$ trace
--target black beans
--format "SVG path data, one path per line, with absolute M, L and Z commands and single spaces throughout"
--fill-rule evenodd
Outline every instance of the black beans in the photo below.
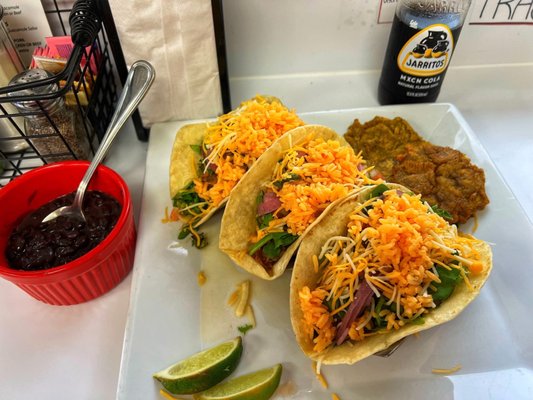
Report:
M 85 195 L 83 208 L 87 223 L 71 218 L 62 216 L 50 221 L 43 223 L 42 219 L 52 211 L 62 206 L 71 204 L 74 197 L 74 192 L 56 199 L 24 217 L 11 234 L 6 249 L 6 257 L 11 268 L 23 270 L 42 270 L 65 264 L 85 254 L 104 240 L 115 225 L 121 212 L 121 206 L 115 199 L 108 195 L 98 191 L 88 191 Z

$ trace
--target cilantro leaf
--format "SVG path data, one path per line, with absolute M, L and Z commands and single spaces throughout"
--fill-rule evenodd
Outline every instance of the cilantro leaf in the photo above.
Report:
M 371 191 L 367 199 L 367 200 L 378 197 L 382 196 L 385 191 L 389 190 L 389 187 L 385 184 L 379 184 Z M 367 205 L 369 206 L 364 207 L 362 211 L 363 211 L 364 215 L 368 216 L 368 212 L 373 208 L 373 204 Z
M 260 216 L 257 216 L 256 219 L 257 226 L 261 229 L 267 228 L 269 224 L 274 218 L 274 217 L 272 213 L 268 213 Z M 256 198 L 256 203 L 257 207 L 259 207 L 263 201 L 265 192 L 261 190 Z
M 380 296 L 380 297 L 375 307 L 375 313 L 376 317 L 375 318 L 376 328 L 383 328 L 387 326 L 387 324 L 385 320 L 379 315 L 382 310 L 386 300 L 384 296 Z
M 371 191 L 370 196 L 369 198 L 373 198 L 381 196 L 385 191 L 389 190 L 389 187 L 385 184 L 380 184 L 377 186 Z
M 425 324 L 425 318 L 421 316 L 418 317 L 410 321 L 411 324 L 417 325 L 421 325 Z
M 252 255 L 261 249 L 266 257 L 270 259 L 277 259 L 280 255 L 282 250 L 287 247 L 295 241 L 298 237 L 297 235 L 293 235 L 286 232 L 273 232 L 268 234 L 252 246 L 249 250 L 249 254 Z
M 239 332 L 240 332 L 244 335 L 251 329 L 254 327 L 250 324 L 246 324 L 238 327 Z
M 441 281 L 440 283 L 433 283 L 433 286 L 437 289 L 435 290 L 430 289 L 429 292 L 432 296 L 434 301 L 437 305 L 441 303 L 448 298 L 449 298 L 455 288 L 460 282 L 462 278 L 460 271 L 458 268 L 447 269 L 441 266 L 435 266 L 438 274 Z
M 432 206 L 431 207 L 434 213 L 445 219 L 450 220 L 453 218 L 451 214 L 447 211 L 443 209 L 436 205 Z
M 190 183 L 176 194 L 173 199 L 173 207 L 177 208 L 181 210 L 196 204 L 204 202 L 204 199 L 199 196 L 196 192 L 194 188 L 194 182 L 190 182 Z M 204 204 L 205 205 L 193 207 L 190 212 L 187 210 L 181 212 L 182 214 L 187 215 L 198 215 L 208 205 Z
M 185 239 L 190 233 L 191 233 L 188 225 L 183 225 L 178 235 L 178 239 L 181 240 Z
M 204 232 L 198 232 L 198 235 L 200 238 L 199 242 L 193 235 L 192 239 L 192 243 L 193 247 L 195 247 L 199 249 L 201 249 L 207 246 L 208 242 Z
M 194 152 L 200 155 L 202 155 L 202 146 L 200 145 L 191 144 L 190 147 Z
M 264 191 L 261 190 L 258 194 L 256 198 L 256 206 L 258 206 L 263 202 L 264 196 Z
M 256 218 L 258 227 L 261 229 L 263 229 L 269 226 L 269 224 L 274 218 L 273 213 L 268 213 L 261 216 L 259 216 Z
M 273 182 L 273 184 L 278 190 L 282 188 L 284 184 L 284 183 L 292 181 L 299 180 L 300 178 L 299 174 L 291 173 L 289 177 L 279 180 Z
M 189 225 L 183 225 L 178 235 L 178 239 L 181 240 L 185 239 L 187 236 L 191 235 L 192 242 L 192 246 L 197 248 L 200 249 L 206 247 L 208 243 L 205 233 L 201 232 L 197 232 L 198 237 L 201 238 L 198 240 L 197 236 L 191 234 L 191 229 Z

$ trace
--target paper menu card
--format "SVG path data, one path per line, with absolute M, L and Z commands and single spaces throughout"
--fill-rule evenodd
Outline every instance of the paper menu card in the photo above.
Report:
M 3 6 L 4 14 L 3 18 L 5 23 L 19 53 L 25 67 L 28 67 L 31 62 L 34 47 L 45 45 L 45 38 L 53 35 L 52 34 L 47 18 L 40 0 L 2 0 L 1 5 Z

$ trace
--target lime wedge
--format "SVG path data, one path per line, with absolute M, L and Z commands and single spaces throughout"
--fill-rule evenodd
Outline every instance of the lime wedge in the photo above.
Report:
M 236 368 L 240 360 L 243 349 L 242 340 L 240 336 L 232 340 L 220 344 L 216 346 L 193 355 L 159 372 L 153 374 L 153 377 L 160 382 L 165 389 L 174 394 L 188 394 L 197 393 L 207 389 L 217 384 L 230 375 Z
M 267 400 L 274 394 L 279 384 L 282 372 L 282 364 L 277 364 L 275 366 L 238 377 L 232 379 L 221 383 L 203 392 L 192 396 L 197 400 Z

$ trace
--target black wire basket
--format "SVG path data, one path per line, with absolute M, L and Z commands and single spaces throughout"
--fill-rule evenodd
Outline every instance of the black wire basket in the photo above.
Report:
M 77 126 L 87 138 L 90 148 L 89 158 L 94 154 L 106 130 L 114 111 L 114 106 L 120 82 L 127 72 L 123 56 L 107 1 L 87 0 L 77 0 L 70 9 L 59 8 L 55 0 L 51 10 L 45 10 L 49 20 L 56 17 L 64 35 L 71 35 L 73 48 L 63 70 L 47 79 L 0 88 L 0 117 L 19 134 L 9 137 L 0 136 L 0 187 L 27 171 L 57 159 L 75 159 L 79 157 L 59 127 L 50 116 L 43 104 L 59 97 L 71 100 L 67 104 L 76 114 L 81 122 Z M 34 114 L 49 121 L 51 131 L 37 136 L 25 133 L 24 118 Z M 63 144 L 56 153 L 43 153 L 35 143 L 47 137 Z M 25 141 L 27 149 L 17 152 L 2 152 L 2 141 Z M 39 106 L 37 111 L 29 112 L 21 111 L 13 112 L 14 108 L 6 104 L 32 101 Z M 45 85 L 52 85 L 58 89 L 51 92 L 29 95 L 19 94 L 26 90 L 32 90 Z M 146 139 L 138 114 L 133 118 L 139 139 Z M 68 24 L 63 20 L 68 14 Z M 120 66 L 122 71 L 114 70 Z M 104 16 L 103 24 L 100 15 Z

